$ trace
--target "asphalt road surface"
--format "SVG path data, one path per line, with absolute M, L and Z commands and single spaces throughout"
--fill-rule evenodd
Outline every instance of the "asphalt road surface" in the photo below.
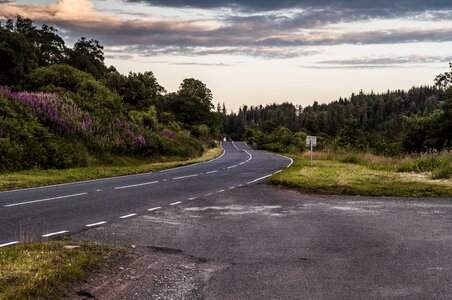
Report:
M 99 299 L 247 299 L 452 299 L 452 199 L 427 199 L 320 196 L 307 195 L 259 183 L 242 187 L 216 195 L 202 197 L 190 202 L 87 231 L 73 237 L 76 239 L 124 245 L 136 245 L 137 258 L 122 263 L 117 269 L 103 274 L 83 287 Z
M 58 237 L 114 222 L 171 206 L 181 205 L 202 196 L 217 194 L 248 184 L 252 184 L 291 164 L 290 159 L 264 152 L 255 151 L 242 142 L 223 142 L 223 156 L 209 162 L 151 173 L 59 185 L 0 193 L 0 247 L 26 241 L 32 241 L 48 238 Z

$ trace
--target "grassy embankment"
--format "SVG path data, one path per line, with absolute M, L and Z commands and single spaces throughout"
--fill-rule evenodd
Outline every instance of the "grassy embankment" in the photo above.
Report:
M 45 243 L 38 243 L 22 244 L 10 247 L 0 249 L 0 299 L 60 299 L 64 297 L 68 287 L 75 282 L 82 280 L 91 271 L 98 269 L 109 255 L 120 254 L 120 250 L 109 247 L 82 243 L 56 242 Z
M 60 170 L 52 169 L 47 170 L 35 169 L 24 171 L 0 174 L 0 191 L 23 188 L 42 186 L 61 183 L 65 183 L 85 180 L 103 178 L 149 172 L 192 164 L 210 160 L 218 156 L 222 153 L 222 149 L 218 148 L 212 148 L 199 157 L 189 160 L 182 160 L 172 157 L 161 157 L 152 161 L 147 161 L 131 158 L 124 158 L 118 157 L 112 165 L 102 165 L 94 164 L 88 167 L 64 169 Z
M 310 167 L 309 152 L 302 155 L 286 155 L 294 158 L 294 164 L 280 173 L 270 177 L 269 182 L 275 184 L 296 188 L 303 192 L 321 194 L 374 196 L 441 197 L 452 197 L 452 153 L 446 153 L 439 155 L 428 155 L 421 157 L 407 157 L 399 159 L 365 154 L 352 154 L 324 152 L 316 152 L 314 166 Z

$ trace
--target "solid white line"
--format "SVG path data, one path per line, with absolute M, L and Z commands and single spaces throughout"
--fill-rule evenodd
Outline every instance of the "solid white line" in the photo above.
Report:
M 92 227 L 105 224 L 108 222 L 105 221 L 101 221 L 101 222 L 90 224 L 84 225 L 87 227 Z
M 211 171 L 204 173 L 206 174 L 210 174 L 215 173 L 220 171 L 217 170 L 213 170 L 215 171 Z
M 148 175 L 155 172 L 148 172 L 144 173 L 117 176 L 102 178 L 94 179 L 78 181 L 73 182 L 56 184 L 36 187 L 20 189 L 16 189 L 7 191 L 1 191 L 0 194 L 4 194 L 8 193 L 19 192 L 38 189 L 43 189 L 47 188 L 64 186 L 71 185 L 86 183 L 91 182 L 103 181 L 107 181 L 113 179 L 121 178 L 126 177 L 136 177 Z M 209 163 L 217 160 L 224 156 L 226 152 L 223 147 L 221 142 L 220 146 L 224 152 L 220 156 L 211 160 L 207 161 L 179 167 L 163 170 L 158 172 L 166 172 L 174 170 L 183 168 L 190 167 L 200 164 Z
M 18 241 L 12 241 L 14 242 L 3 243 L 5 244 L 0 244 L 0 248 L 3 247 L 4 247 L 17 244 L 21 243 Z
M 227 167 L 227 169 L 229 169 L 237 167 L 238 165 L 237 164 L 232 166 Z
M 252 149 L 244 140 L 243 142 L 251 151 Z
M 192 197 L 187 200 L 191 201 L 199 198 L 197 197 Z
M 41 236 L 45 238 L 53 236 L 58 235 L 64 234 L 70 232 L 68 231 L 60 231 L 58 232 L 48 233 Z
M 172 206 L 177 205 L 183 203 L 180 201 L 176 202 L 169 204 Z
M 281 170 L 279 170 L 275 172 L 274 171 L 273 175 L 277 174 L 283 171 Z
M 289 158 L 291 162 L 290 163 L 286 168 L 289 168 L 294 162 L 292 158 L 288 157 L 286 158 Z
M 223 189 L 216 192 L 219 193 L 225 192 L 225 190 Z
M 237 150 L 239 150 L 234 143 L 234 141 L 232 141 L 232 143 L 233 147 Z
M 148 211 L 153 211 L 161 209 L 161 207 L 156 207 L 148 209 Z
M 114 187 L 115 190 L 131 188 L 141 186 L 149 185 L 154 184 L 160 182 L 158 181 L 151 181 L 153 182 L 149 182 L 137 184 L 124 186 L 116 187 Z
M 161 173 L 170 171 L 175 170 L 186 168 L 194 166 L 201 164 L 209 163 L 217 160 L 224 156 L 226 152 L 222 145 L 222 143 L 220 143 L 220 147 L 222 148 L 223 152 L 219 157 L 213 159 L 208 161 L 202 162 L 197 163 L 183 166 L 169 169 L 158 171 Z
M 200 175 L 198 174 L 195 174 L 191 175 L 183 176 L 172 178 L 174 180 L 184 179 L 187 178 L 196 177 Z
M 264 176 L 256 179 L 249 182 L 246 183 L 248 184 L 254 183 L 256 182 L 264 179 L 269 177 L 273 175 L 274 174 L 271 174 Z
M 119 217 L 120 219 L 124 219 L 132 217 L 137 215 L 137 213 L 134 213 L 130 214 Z
M 245 161 L 245 163 L 249 161 L 253 158 L 253 155 L 248 152 L 249 151 L 244 150 L 244 152 L 245 152 L 249 155 L 249 159 Z
M 227 189 L 231 190 L 237 188 L 234 186 L 230 187 Z
M 60 199 L 69 198 L 73 197 L 82 196 L 88 194 L 87 192 L 83 193 L 68 195 L 62 196 L 49 198 L 37 200 L 31 201 L 22 202 L 9 204 L 8 205 L 4 205 L 4 207 L 10 207 L 22 205 L 31 204 L 36 203 L 43 202 Z

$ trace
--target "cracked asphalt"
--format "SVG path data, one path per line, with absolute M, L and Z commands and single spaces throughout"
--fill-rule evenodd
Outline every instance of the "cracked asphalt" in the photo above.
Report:
M 263 184 L 254 184 L 199 198 L 182 206 L 169 207 L 122 221 L 91 229 L 72 236 L 73 240 L 79 240 L 121 245 L 135 245 L 129 256 L 107 272 L 95 276 L 82 287 L 98 299 L 352 299 L 452 299 L 452 199 L 419 199 L 308 195 Z M 79 298 L 73 290 L 73 299 Z

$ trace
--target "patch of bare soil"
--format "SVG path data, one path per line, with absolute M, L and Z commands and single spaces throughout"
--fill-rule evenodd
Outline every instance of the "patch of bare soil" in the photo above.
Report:
M 141 246 L 133 249 L 126 249 L 122 256 L 115 257 L 105 264 L 101 270 L 83 283 L 72 288 L 69 292 L 69 299 L 144 299 L 202 299 L 202 288 L 212 275 L 225 267 L 217 264 L 210 263 L 204 259 L 186 255 L 178 249 L 150 246 Z

